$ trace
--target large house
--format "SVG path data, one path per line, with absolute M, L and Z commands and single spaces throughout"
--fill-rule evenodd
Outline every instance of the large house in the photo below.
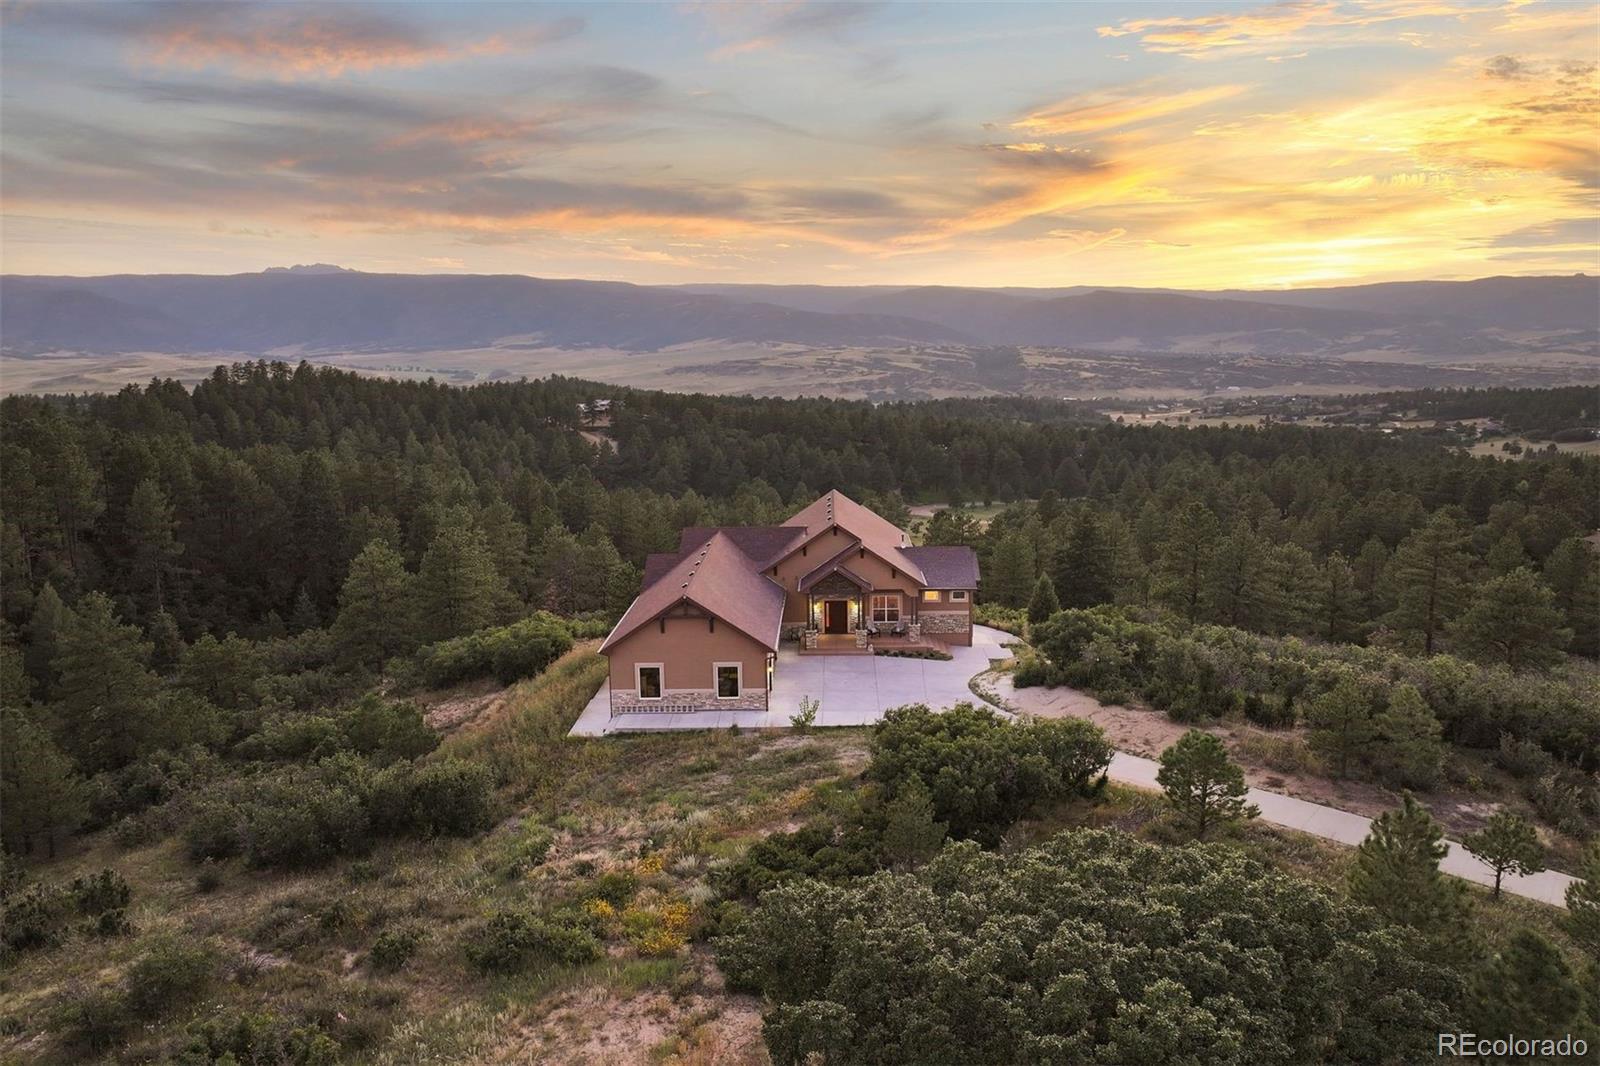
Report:
M 646 561 L 643 588 L 600 648 L 610 661 L 609 688 L 611 712 L 766 709 L 781 641 L 795 641 L 806 653 L 861 653 L 880 643 L 971 644 L 972 605 L 979 581 L 977 557 L 970 547 L 914 546 L 905 531 L 837 491 L 832 490 L 778 526 L 696 527 L 682 530 L 678 552 L 651 555 Z

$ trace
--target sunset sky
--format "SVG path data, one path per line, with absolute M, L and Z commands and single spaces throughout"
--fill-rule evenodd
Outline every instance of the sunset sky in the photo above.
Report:
M 1255 287 L 1600 270 L 1600 8 L 1596 4 L 1443 0 L 1319 0 L 1274 4 L 667 5 L 112 3 L 6 2 L 0 7 L 3 77 L 0 266 L 8 273 L 234 272 L 321 261 L 370 271 L 512 273 L 637 281 Z

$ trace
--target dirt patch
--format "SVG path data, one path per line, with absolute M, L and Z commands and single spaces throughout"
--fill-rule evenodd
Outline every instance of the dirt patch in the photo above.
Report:
M 495 710 L 505 701 L 506 691 L 502 689 L 491 692 L 472 695 L 459 695 L 444 699 L 427 707 L 424 720 L 428 726 L 438 732 L 449 732 L 480 717 L 487 711 Z
M 1015 689 L 1009 677 L 1000 677 L 994 686 L 1012 707 L 1041 718 L 1078 717 L 1099 725 L 1117 750 L 1153 759 L 1191 728 L 1202 728 L 1223 740 L 1251 786 L 1372 818 L 1401 804 L 1401 794 L 1376 782 L 1352 779 L 1336 780 L 1316 772 L 1314 767 L 1286 766 L 1276 761 L 1271 766 L 1259 753 L 1270 744 L 1288 746 L 1304 743 L 1303 729 L 1268 731 L 1245 723 L 1225 722 L 1195 727 L 1172 721 L 1163 713 L 1147 706 L 1107 704 L 1082 691 L 1064 687 Z M 1479 828 L 1498 805 L 1474 794 L 1442 789 L 1416 795 L 1453 837 Z

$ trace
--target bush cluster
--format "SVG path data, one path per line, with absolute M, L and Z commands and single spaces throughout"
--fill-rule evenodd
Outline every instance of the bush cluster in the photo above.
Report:
M 192 859 L 243 857 L 253 866 L 284 868 L 316 866 L 340 854 L 360 853 L 375 836 L 469 835 L 487 828 L 492 819 L 492 779 L 482 767 L 453 758 L 422 765 L 402 761 L 378 771 L 364 760 L 347 753 L 328 757 L 306 766 L 290 766 L 230 782 L 196 802 L 183 836 Z
M 174 936 L 163 936 L 152 941 L 124 974 L 119 985 L 79 989 L 69 992 L 53 1009 L 52 1027 L 68 1045 L 99 1052 L 117 1043 L 130 1028 L 161 1017 L 198 999 L 215 978 L 218 960 L 214 950 L 200 942 Z
M 423 648 L 416 657 L 420 679 L 427 687 L 440 688 L 491 675 L 504 685 L 537 674 L 572 647 L 573 635 L 568 625 L 554 615 L 541 611 L 510 625 L 484 629 Z
M 35 883 L 9 892 L 0 911 L 0 962 L 10 955 L 59 944 L 75 922 L 84 934 L 101 936 L 120 935 L 132 931 L 125 913 L 132 895 L 130 886 L 118 872 L 107 868 L 95 874 L 78 876 L 66 885 Z
M 1425 942 L 1409 929 L 1376 926 L 1373 912 L 1350 904 L 1321 885 L 1286 876 L 1223 845 L 1157 848 L 1117 832 L 1080 830 L 1016 854 L 983 853 L 971 843 L 951 845 L 915 874 L 880 873 L 837 886 L 808 880 L 773 888 L 717 941 L 718 959 L 732 986 L 757 992 L 770 1003 L 763 1034 L 774 1064 L 792 1066 L 819 1056 L 831 1064 L 959 1062 L 1237 1062 L 1263 1063 L 1421 1061 L 1433 1054 L 1437 1032 L 1448 1030 L 1462 981 L 1454 971 L 1428 959 Z
M 593 930 L 591 920 L 580 914 L 539 916 L 523 910 L 504 910 L 494 914 L 466 935 L 465 952 L 469 963 L 487 973 L 515 973 L 537 964 L 573 966 L 597 960 L 603 955 L 603 946 Z
M 1505 735 L 1518 742 L 1532 742 L 1550 754 L 1586 769 L 1600 768 L 1600 687 L 1594 680 L 1549 672 L 1517 674 L 1503 667 L 1477 665 L 1448 655 L 1414 657 L 1378 648 L 1310 643 L 1296 638 L 1273 638 L 1223 626 L 1189 626 L 1178 621 L 1142 621 L 1125 609 L 1107 606 L 1061 611 L 1034 629 L 1036 655 L 1018 665 L 1016 685 L 1071 685 L 1113 701 L 1138 696 L 1182 720 L 1191 721 L 1246 709 L 1247 698 L 1254 693 L 1268 715 L 1288 701 L 1300 708 L 1349 677 L 1376 696 L 1408 684 L 1416 688 L 1452 743 L 1472 748 L 1496 749 Z

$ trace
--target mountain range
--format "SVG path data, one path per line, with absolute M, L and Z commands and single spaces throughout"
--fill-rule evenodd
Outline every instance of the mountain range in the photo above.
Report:
M 506 275 L 401 275 L 364 273 L 319 264 L 236 275 L 7 276 L 0 280 L 0 345 L 11 356 L 67 351 L 272 354 L 457 349 L 502 346 L 654 350 L 701 341 L 848 347 L 1028 346 L 1138 351 L 1223 351 L 1336 355 L 1387 350 L 1428 355 L 1459 355 L 1531 346 L 1594 353 L 1600 340 L 1600 279 L 1584 275 L 1486 278 L 1473 281 L 1405 282 L 1297 290 L 1227 291 L 1077 287 L 1057 289 L 728 285 L 651 286 Z

